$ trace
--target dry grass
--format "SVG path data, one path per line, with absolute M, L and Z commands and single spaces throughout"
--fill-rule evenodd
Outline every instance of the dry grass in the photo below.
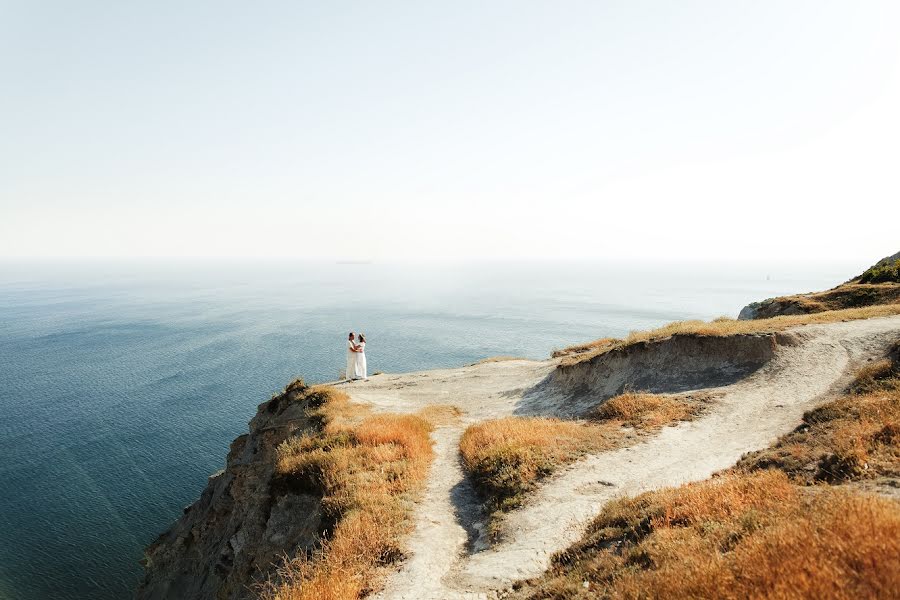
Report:
M 289 439 L 278 448 L 276 470 L 278 484 L 320 495 L 328 524 L 320 549 L 310 555 L 301 555 L 285 561 L 278 574 L 260 593 L 265 600 L 345 600 L 363 597 L 376 585 L 378 567 L 394 562 L 402 556 L 398 541 L 410 530 L 409 514 L 412 500 L 421 487 L 433 455 L 430 437 L 430 424 L 420 417 L 412 415 L 368 415 L 366 410 L 350 403 L 346 395 L 332 388 L 315 388 L 314 392 L 327 398 L 313 413 L 323 419 L 322 431 Z
M 615 345 L 622 341 L 617 338 L 606 337 L 582 344 L 570 346 L 560 350 L 554 350 L 551 355 L 552 358 L 558 358 L 598 350 Z
M 517 596 L 531 598 L 707 598 L 711 599 L 768 598 L 893 598 L 900 587 L 900 506 L 894 501 L 829 489 L 796 487 L 780 472 L 763 472 L 748 476 L 730 476 L 674 488 L 669 488 L 610 503 L 595 520 L 582 541 L 554 558 L 553 566 L 543 578 L 528 583 Z
M 626 426 L 646 431 L 656 430 L 666 425 L 679 421 L 691 420 L 701 412 L 704 401 L 708 401 L 709 396 L 674 396 L 628 392 L 607 400 L 594 409 L 589 416 L 593 419 L 612 421 L 617 421 Z
M 698 321 L 678 321 L 654 330 L 637 332 L 633 332 L 623 339 L 563 358 L 561 365 L 567 366 L 589 360 L 601 354 L 637 343 L 657 341 L 678 335 L 713 336 L 724 337 L 733 335 L 771 333 L 802 325 L 828 323 L 896 315 L 900 314 L 900 304 L 890 304 L 821 312 L 813 314 L 779 316 L 767 319 L 749 320 L 736 320 L 722 317 L 710 322 Z
M 882 389 L 888 385 L 900 375 L 896 369 L 896 366 L 892 360 L 886 358 L 867 365 L 859 370 L 851 386 L 851 390 L 855 393 L 866 393 Z
M 896 342 L 889 353 L 888 357 L 865 366 L 858 371 L 854 380 L 850 387 L 850 391 L 854 393 L 871 393 L 881 391 L 891 391 L 900 388 L 900 342 Z
M 655 432 L 665 425 L 692 418 L 701 410 L 707 397 L 674 397 L 642 393 L 627 393 L 605 401 L 589 414 L 589 421 L 567 421 L 546 417 L 511 417 L 481 422 L 468 428 L 459 443 L 464 466 L 484 499 L 489 511 L 495 516 L 518 506 L 541 479 L 586 454 L 621 447 L 633 442 L 639 434 Z M 632 427 L 636 432 L 627 431 L 623 426 Z
M 310 411 L 310 415 L 322 421 L 324 433 L 335 433 L 346 430 L 351 429 L 372 413 L 367 405 L 351 402 L 349 397 L 346 393 L 331 386 L 321 385 L 310 387 L 311 393 L 323 395 L 327 400 L 323 402 L 315 409 Z
M 781 437 L 772 447 L 743 456 L 735 468 L 746 472 L 766 469 L 778 469 L 788 474 L 795 482 L 809 484 L 820 482 L 836 483 L 883 477 L 888 478 L 900 477 L 900 362 L 887 358 L 861 369 L 851 386 L 851 392 L 804 415 L 803 424 L 794 431 Z

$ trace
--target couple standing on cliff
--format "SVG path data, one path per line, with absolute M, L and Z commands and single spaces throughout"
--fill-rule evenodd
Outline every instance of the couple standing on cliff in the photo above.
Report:
M 365 351 L 365 337 L 363 333 L 358 334 L 358 342 L 353 332 L 350 332 L 348 340 L 347 365 L 346 374 L 347 380 L 367 379 L 367 365 Z

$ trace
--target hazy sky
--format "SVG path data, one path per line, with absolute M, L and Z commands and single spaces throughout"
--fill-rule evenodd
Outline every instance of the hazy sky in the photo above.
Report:
M 267 2 L 65 2 L 0 0 L 0 256 L 275 256 L 374 259 L 405 257 L 809 257 L 876 258 L 900 250 L 900 1 L 641 1 Z

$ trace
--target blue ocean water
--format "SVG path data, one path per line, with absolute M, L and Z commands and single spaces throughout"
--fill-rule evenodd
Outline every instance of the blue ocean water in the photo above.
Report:
M 52 263 L 0 263 L 0 599 L 127 599 L 139 579 L 141 551 L 199 495 L 209 475 L 222 467 L 230 441 L 244 431 L 258 404 L 298 375 L 314 383 L 336 379 L 345 361 L 345 341 L 348 330 L 366 332 L 369 371 L 397 372 L 455 366 L 497 354 L 546 358 L 554 348 L 683 319 L 734 316 L 745 303 L 775 295 L 828 288 L 862 271 L 866 264 L 754 263 L 647 263 L 553 262 L 465 264 L 337 264 L 286 262 L 192 263 L 188 262 Z

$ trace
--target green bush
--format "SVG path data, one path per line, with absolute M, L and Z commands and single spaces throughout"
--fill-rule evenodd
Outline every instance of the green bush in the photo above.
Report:
M 900 282 L 900 259 L 888 263 L 871 267 L 864 272 L 860 278 L 860 283 L 873 283 L 896 282 Z

